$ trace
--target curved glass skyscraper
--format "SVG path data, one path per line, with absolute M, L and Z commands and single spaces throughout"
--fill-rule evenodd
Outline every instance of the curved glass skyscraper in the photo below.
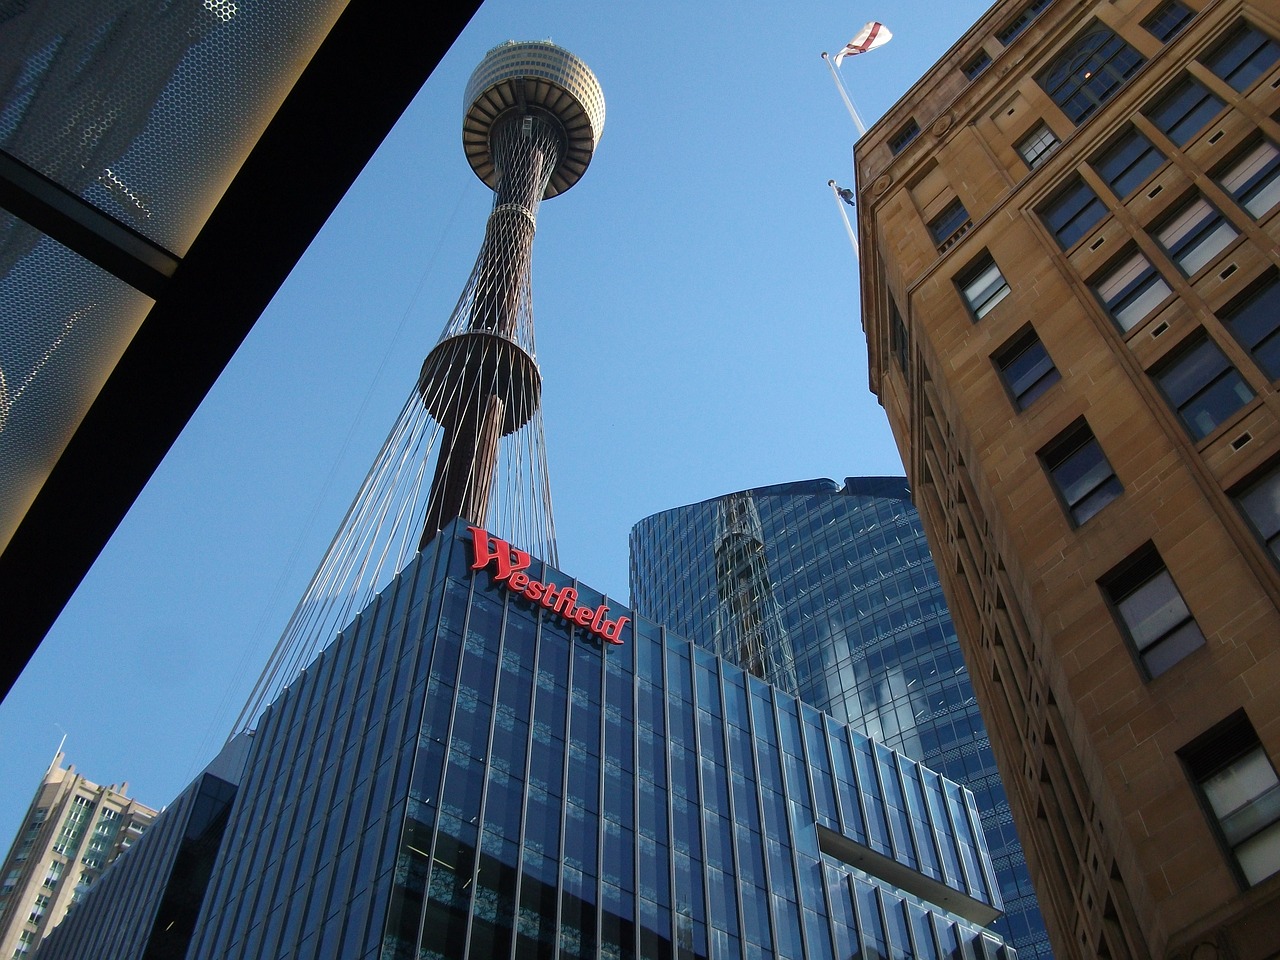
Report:
M 880 742 L 973 789 L 1005 900 L 1006 916 L 994 925 L 1025 957 L 1052 956 L 1006 798 L 923 531 L 903 477 L 847 478 L 844 487 L 828 479 L 795 482 L 744 491 L 654 514 L 634 525 L 630 542 L 630 587 L 635 611 L 714 648 L 717 653 Z

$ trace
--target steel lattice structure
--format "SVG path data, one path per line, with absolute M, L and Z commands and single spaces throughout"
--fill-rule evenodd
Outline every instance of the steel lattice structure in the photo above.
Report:
M 589 163 L 604 125 L 604 99 L 598 81 L 581 60 L 550 42 L 511 42 L 493 48 L 473 73 L 466 89 L 463 146 L 471 167 L 495 194 L 482 245 L 472 272 L 436 346 L 427 355 L 417 382 L 236 724 L 234 733 L 251 726 L 258 713 L 393 575 L 448 522 L 460 516 L 553 563 L 558 563 L 541 410 L 541 376 L 536 358 L 531 289 L 532 247 L 540 201 L 573 187 Z

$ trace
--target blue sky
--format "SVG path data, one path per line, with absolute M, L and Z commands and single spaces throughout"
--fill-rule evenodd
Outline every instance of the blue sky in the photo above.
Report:
M 628 530 L 643 515 L 741 488 L 810 477 L 902 473 L 883 412 L 868 391 L 855 262 L 826 181 L 851 185 L 853 125 L 818 54 L 840 48 L 866 20 L 883 19 L 895 34 L 891 44 L 845 63 L 843 74 L 863 117 L 872 123 L 986 11 L 985 0 L 808 3 L 544 0 L 487 0 L 292 273 L 117 532 L 0 710 L 0 844 L 8 845 L 64 732 L 68 759 L 95 782 L 130 782 L 130 794 L 155 807 L 167 804 L 219 748 L 452 309 L 479 248 L 492 196 L 465 163 L 460 141 L 462 94 L 468 75 L 489 48 L 507 39 L 550 39 L 580 56 L 598 75 L 608 104 L 604 135 L 581 183 L 541 207 L 533 264 L 534 311 L 561 567 L 625 602 Z

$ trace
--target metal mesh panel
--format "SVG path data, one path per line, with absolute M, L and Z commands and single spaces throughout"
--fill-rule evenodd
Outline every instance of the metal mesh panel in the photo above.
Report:
M 172 253 L 182 255 L 345 3 L 340 0 L 289 0 L 268 4 L 239 0 L 0 0 L 0 150 Z M 0 210 L 0 549 L 5 544 L 152 303 L 9 213 Z
M 279 103 L 345 4 L 331 0 L 279 0 L 269 3 L 235 0 L 9 0 L 0 3 L 0 148 L 172 252 L 182 255 Z
M 0 277 L 3 335 L 0 339 L 0 549 L 9 541 L 18 519 L 25 511 L 100 388 L 102 379 L 84 376 L 85 370 L 105 370 L 114 365 L 151 305 L 150 299 L 62 246 L 0 211 L 0 237 L 20 236 L 31 250 Z

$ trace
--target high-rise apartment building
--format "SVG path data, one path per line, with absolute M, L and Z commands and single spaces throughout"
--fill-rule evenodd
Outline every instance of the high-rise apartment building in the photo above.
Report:
M 1280 216 L 1280 9 L 1273 3 L 1154 0 L 1079 3 L 1001 0 L 855 146 L 863 301 L 871 382 L 897 438 L 1005 783 L 1055 949 L 1061 957 L 1270 957 L 1280 950 L 1280 578 L 1276 550 L 1280 511 L 1280 362 Z
M 634 525 L 630 541 L 630 585 L 634 610 L 798 696 L 804 702 L 974 791 L 1007 914 L 993 925 L 1025 958 L 1050 955 L 1048 940 L 992 752 L 922 530 L 903 477 L 849 477 L 842 486 L 828 479 L 779 484 L 735 493 L 653 514 Z
M 0 958 L 19 960 L 34 952 L 37 945 L 80 899 L 88 887 L 114 859 L 140 837 L 158 812 L 127 797 L 128 784 L 101 786 L 87 780 L 71 766 L 62 767 L 63 754 L 58 752 L 42 779 L 19 831 L 0 870 Z

